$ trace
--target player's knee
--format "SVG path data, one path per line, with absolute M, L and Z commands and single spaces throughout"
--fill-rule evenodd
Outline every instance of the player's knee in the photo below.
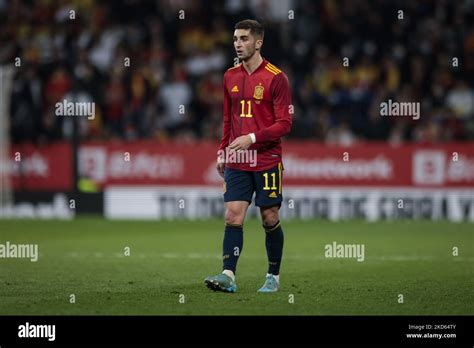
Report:
M 243 223 L 244 217 L 242 213 L 241 213 L 237 210 L 229 208 L 227 208 L 225 214 L 225 222 L 226 224 L 237 225 L 242 225 Z
M 263 226 L 265 230 L 272 230 L 275 226 L 279 224 L 279 220 L 277 217 L 276 219 L 272 219 L 266 220 L 263 221 Z
M 272 210 L 267 210 L 262 212 L 261 217 L 262 215 L 262 220 L 263 226 L 269 226 L 267 227 L 275 226 L 279 221 L 279 217 L 278 210 L 270 209 Z

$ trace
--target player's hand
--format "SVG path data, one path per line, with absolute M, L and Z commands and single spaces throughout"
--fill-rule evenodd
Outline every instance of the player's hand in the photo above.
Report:
M 237 138 L 229 145 L 229 149 L 236 151 L 248 149 L 252 143 L 252 137 L 251 139 L 250 135 L 245 135 Z
M 216 168 L 219 174 L 222 178 L 224 178 L 224 174 L 225 164 L 220 158 L 218 158 Z

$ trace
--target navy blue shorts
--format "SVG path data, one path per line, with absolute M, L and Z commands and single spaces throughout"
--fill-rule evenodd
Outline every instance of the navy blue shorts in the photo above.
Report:
M 225 168 L 224 177 L 224 202 L 237 201 L 248 201 L 250 204 L 255 191 L 255 205 L 259 207 L 269 207 L 276 206 L 280 207 L 282 202 L 282 165 L 280 162 L 278 165 L 267 170 L 254 172 L 228 168 Z

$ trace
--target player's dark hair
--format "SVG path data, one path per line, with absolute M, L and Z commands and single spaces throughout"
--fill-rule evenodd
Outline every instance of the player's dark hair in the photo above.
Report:
M 235 25 L 234 29 L 243 29 L 247 30 L 249 29 L 251 34 L 259 39 L 263 39 L 264 37 L 264 29 L 262 25 L 262 24 L 255 20 L 247 19 L 245 20 L 240 21 Z

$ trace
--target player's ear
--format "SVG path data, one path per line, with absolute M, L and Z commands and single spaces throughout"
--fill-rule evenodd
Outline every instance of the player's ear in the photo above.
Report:
M 263 44 L 263 40 L 262 39 L 258 39 L 256 42 L 256 50 L 260 50 Z

